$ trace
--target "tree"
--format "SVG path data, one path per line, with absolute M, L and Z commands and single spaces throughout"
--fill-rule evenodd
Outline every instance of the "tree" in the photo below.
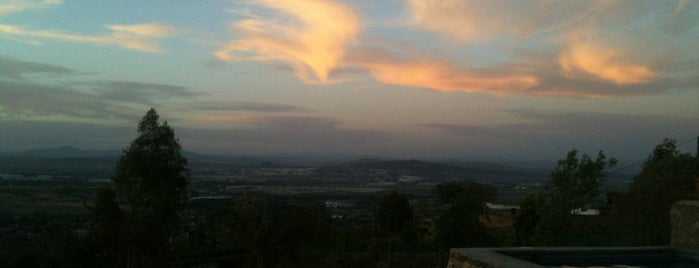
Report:
M 406 225 L 413 219 L 413 211 L 408 200 L 405 196 L 394 191 L 385 196 L 378 209 L 377 216 L 380 226 L 385 231 L 397 233 L 401 232 Z
M 329 246 L 333 245 L 334 239 L 335 231 L 332 225 L 332 218 L 323 205 L 308 205 L 295 205 L 286 207 L 282 212 L 275 216 L 270 229 L 271 234 L 272 253 L 278 258 L 277 266 L 282 267 L 308 267 L 319 266 L 320 261 L 329 253 Z
M 577 150 L 573 149 L 567 153 L 566 158 L 558 161 L 557 165 L 551 174 L 551 179 L 546 185 L 540 196 L 540 201 L 528 200 L 529 204 L 522 204 L 533 208 L 529 212 L 539 213 L 533 215 L 520 213 L 520 217 L 531 217 L 538 218 L 530 242 L 542 245 L 575 245 L 581 241 L 576 241 L 576 236 L 583 237 L 588 234 L 578 233 L 586 228 L 578 228 L 585 225 L 574 220 L 573 211 L 579 209 L 586 209 L 600 196 L 599 187 L 604 176 L 603 171 L 607 168 L 615 166 L 617 162 L 614 158 L 608 160 L 603 151 L 599 151 L 597 156 L 594 160 L 585 153 L 579 158 Z M 527 224 L 519 227 L 531 228 Z M 520 228 L 520 232 L 525 230 Z
M 553 205 L 561 213 L 566 215 L 576 209 L 587 208 L 594 200 L 600 196 L 599 187 L 604 176 L 602 173 L 606 168 L 616 166 L 617 160 L 613 158 L 607 161 L 603 151 L 599 151 L 595 161 L 585 153 L 579 159 L 577 155 L 577 150 L 573 149 L 567 153 L 566 159 L 560 160 L 551 175 L 551 179 L 545 187 L 543 194 L 545 201 Z
M 266 211 L 260 209 L 257 203 L 249 193 L 245 193 L 234 204 L 232 210 L 232 223 L 230 232 L 231 236 L 231 241 L 246 252 L 246 267 L 265 267 L 265 256 L 267 255 L 270 231 L 266 221 Z
M 662 143 L 656 146 L 651 154 L 643 164 L 642 171 L 635 177 L 629 188 L 629 192 L 624 195 L 621 201 L 613 209 L 614 220 L 619 227 L 617 231 L 621 236 L 622 243 L 634 245 L 667 245 L 670 240 L 670 226 L 669 211 L 673 203 L 679 200 L 696 199 L 695 190 L 695 181 L 699 174 L 699 158 L 688 153 L 682 153 L 677 150 L 676 140 L 666 139 Z
M 449 182 L 437 185 L 434 190 L 441 204 L 439 210 L 441 210 L 435 224 L 436 230 L 435 238 L 437 243 L 440 266 L 443 261 L 448 248 L 457 247 L 475 247 L 492 245 L 494 242 L 480 218 L 486 211 L 485 203 L 493 198 L 497 192 L 495 188 L 491 186 L 478 183 L 462 181 L 463 182 Z
M 93 222 L 89 231 L 87 240 L 89 253 L 91 257 L 92 265 L 102 267 L 124 267 L 125 254 L 123 230 L 123 225 L 125 222 L 124 214 L 115 200 L 115 194 L 112 188 L 103 188 L 97 195 L 94 205 L 90 209 Z
M 471 199 L 479 203 L 484 207 L 486 202 L 496 196 L 497 190 L 491 186 L 479 183 L 466 181 L 454 181 L 440 184 L 435 187 L 434 191 L 441 203 L 446 204 L 452 204 L 458 202 L 460 199 L 467 198 Z
M 513 226 L 515 230 L 515 244 L 519 246 L 528 246 L 533 245 L 536 227 L 542 214 L 541 208 L 542 204 L 541 195 L 538 193 L 534 193 L 527 196 L 520 205 L 520 209 L 517 211 L 513 220 Z
M 152 107 L 138 124 L 138 136 L 123 153 L 116 166 L 115 174 L 112 178 L 117 195 L 125 201 L 127 209 L 126 213 L 126 221 L 127 265 L 132 266 L 154 265 L 168 253 L 168 243 L 176 233 L 180 223 L 180 215 L 187 201 L 187 188 L 190 182 L 190 177 L 186 158 L 182 156 L 182 150 L 172 128 L 165 122 L 161 124 L 157 113 Z

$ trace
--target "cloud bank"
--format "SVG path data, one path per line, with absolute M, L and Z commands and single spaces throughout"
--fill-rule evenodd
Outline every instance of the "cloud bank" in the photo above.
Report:
M 414 0 L 407 1 L 405 7 L 411 17 L 405 19 L 401 30 L 433 34 L 437 39 L 413 42 L 410 49 L 395 44 L 406 41 L 385 39 L 378 42 L 363 33 L 364 20 L 357 8 L 350 8 L 348 3 L 332 1 L 252 1 L 251 7 L 272 12 L 258 12 L 251 18 L 235 22 L 233 28 L 237 38 L 215 53 L 223 61 L 257 61 L 269 64 L 288 64 L 300 80 L 309 83 L 323 83 L 347 80 L 341 76 L 348 73 L 338 70 L 354 70 L 350 73 L 363 72 L 382 84 L 406 86 L 446 92 L 481 92 L 500 95 L 505 94 L 586 98 L 600 98 L 661 93 L 673 89 L 687 90 L 687 85 L 696 75 L 676 76 L 664 67 L 676 62 L 682 54 L 697 59 L 690 46 L 667 43 L 679 38 L 683 44 L 699 42 L 696 32 L 699 22 L 689 20 L 699 9 L 699 4 L 686 1 L 673 2 L 641 1 L 578 1 L 574 2 L 542 1 L 514 2 L 510 1 Z M 469 57 L 468 50 L 480 50 L 498 55 L 499 60 L 485 64 Z M 699 66 L 689 66 L 695 73 L 699 72 Z
M 195 97 L 199 95 L 184 87 L 173 85 L 129 81 L 87 80 L 82 77 L 76 77 L 77 71 L 63 67 L 54 65 L 22 61 L 0 56 L 0 114 L 0 119 L 20 120 L 25 118 L 38 117 L 50 117 L 74 120 L 85 120 L 124 119 L 133 117 L 135 108 L 143 110 L 150 106 L 155 106 L 164 102 Z M 44 75 L 43 79 L 26 79 L 38 75 Z

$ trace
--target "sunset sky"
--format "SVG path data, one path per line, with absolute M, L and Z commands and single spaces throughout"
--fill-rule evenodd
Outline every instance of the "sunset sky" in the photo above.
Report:
M 594 155 L 600 149 L 621 160 L 643 159 L 667 136 L 683 142 L 699 134 L 699 1 L 594 1 L 338 0 L 182 1 L 0 0 L 0 153 L 67 145 L 85 149 L 121 149 L 135 137 L 137 123 L 151 106 L 173 127 L 185 150 L 203 153 L 251 155 L 288 154 L 378 156 L 425 159 L 483 159 L 550 160 L 561 158 L 573 147 Z M 682 149 L 694 152 L 693 142 Z

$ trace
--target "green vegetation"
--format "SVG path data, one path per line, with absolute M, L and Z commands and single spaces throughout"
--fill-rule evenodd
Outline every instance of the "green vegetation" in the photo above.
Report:
M 551 175 L 551 179 L 541 193 L 534 194 L 525 199 L 515 220 L 517 242 L 521 244 L 550 245 L 565 245 L 586 244 L 591 234 L 585 231 L 588 223 L 584 222 L 583 218 L 576 216 L 576 211 L 581 211 L 590 208 L 595 200 L 600 197 L 599 187 L 604 176 L 603 172 L 606 168 L 614 166 L 617 162 L 613 158 L 607 161 L 604 153 L 600 151 L 594 160 L 585 153 L 579 158 L 577 150 L 571 150 L 563 160 L 559 160 L 557 165 Z
M 382 230 L 393 233 L 400 233 L 413 219 L 413 211 L 407 198 L 407 197 L 397 192 L 393 191 L 383 198 L 377 214 L 378 222 Z
M 679 200 L 697 199 L 697 194 L 695 186 L 699 177 L 699 157 L 686 153 L 680 153 L 677 149 L 676 141 L 667 138 L 663 143 L 655 147 L 652 153 L 644 163 L 641 173 L 636 176 L 627 193 L 623 194 L 614 207 L 613 215 L 616 222 L 617 232 L 622 243 L 637 245 L 663 245 L 669 243 L 670 233 L 670 221 L 668 212 L 672 204 Z
M 93 222 L 90 243 L 95 262 L 101 266 L 133 267 L 156 266 L 172 258 L 171 253 L 172 242 L 180 232 L 180 216 L 187 199 L 187 187 L 190 181 L 187 161 L 181 154 L 181 148 L 172 129 L 165 122 L 160 125 L 158 113 L 151 108 L 138 125 L 138 136 L 123 153 L 117 164 L 112 180 L 115 187 L 102 190 L 98 195 L 92 210 Z M 117 201 L 122 201 L 123 211 L 118 205 Z
M 627 192 L 611 192 L 606 194 L 606 201 L 601 194 L 599 187 L 606 168 L 611 167 L 617 162 L 613 159 L 606 161 L 606 157 L 601 151 L 594 161 L 586 155 L 578 159 L 576 150 L 570 151 L 565 160 L 560 160 L 544 190 L 530 195 L 522 202 L 513 224 L 515 230 L 513 240 L 515 245 L 577 246 L 601 246 L 624 245 L 628 246 L 661 245 L 669 245 L 670 229 L 669 210 L 673 203 L 679 200 L 697 199 L 696 185 L 699 174 L 699 158 L 687 153 L 680 153 L 674 140 L 666 139 L 662 144 L 658 145 L 644 163 L 641 173 L 635 176 Z M 607 213 L 594 217 L 579 215 L 578 212 L 596 205 Z M 602 200 L 607 202 L 600 207 Z

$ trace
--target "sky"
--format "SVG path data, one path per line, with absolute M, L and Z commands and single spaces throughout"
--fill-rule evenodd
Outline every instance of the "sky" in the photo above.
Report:
M 262 155 L 374 156 L 423 159 L 514 160 L 556 160 L 574 148 L 591 155 L 600 150 L 623 161 L 643 159 L 666 137 L 682 142 L 699 136 L 699 1 L 683 0 L 581 1 L 353 0 L 214 0 L 180 1 L 0 0 L 0 153 L 67 145 L 85 149 L 111 150 L 125 148 L 136 135 L 137 122 L 153 106 L 174 130 L 185 150 L 211 154 Z M 696 144 L 691 142 L 681 149 L 694 152 Z

